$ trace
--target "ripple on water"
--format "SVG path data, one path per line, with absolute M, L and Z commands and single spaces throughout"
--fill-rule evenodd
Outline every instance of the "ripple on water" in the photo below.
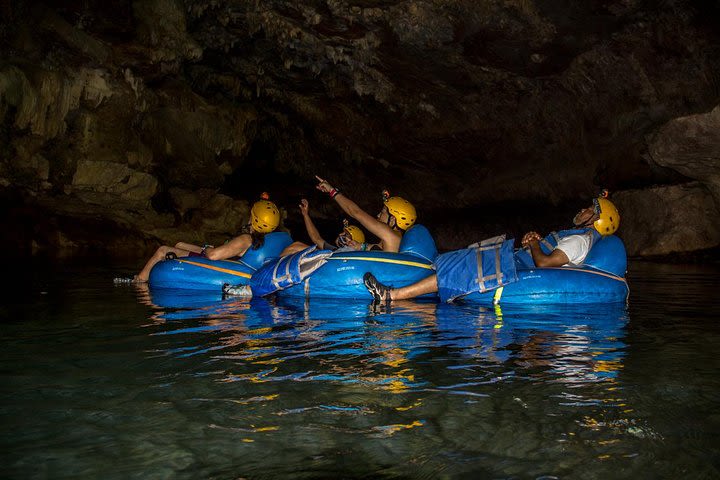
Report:
M 631 264 L 629 309 L 598 306 L 512 309 L 406 301 L 380 311 L 364 303 L 286 300 L 241 302 L 214 295 L 154 298 L 151 294 L 96 282 L 90 287 L 78 280 L 50 284 L 47 295 L 19 298 L 15 320 L 4 324 L 3 379 L 0 408 L 4 428 L 0 436 L 0 460 L 9 478 L 67 477 L 104 478 L 278 478 L 396 477 L 407 478 L 625 478 L 716 477 L 716 432 L 720 430 L 718 406 L 718 297 L 714 294 L 716 270 Z

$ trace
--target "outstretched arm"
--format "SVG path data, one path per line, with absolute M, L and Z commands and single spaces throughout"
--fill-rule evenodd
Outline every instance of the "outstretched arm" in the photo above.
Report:
M 541 248 L 539 242 L 543 238 L 536 232 L 527 232 L 524 236 L 521 243 L 523 247 L 528 246 L 534 263 L 536 267 L 559 267 L 569 263 L 569 259 L 563 251 L 559 249 L 554 249 L 549 255 L 544 253 Z
M 300 209 L 303 216 L 304 221 L 307 232 L 311 240 L 316 244 L 319 249 L 323 249 L 326 243 L 327 243 L 321 236 L 309 214 L 309 204 L 306 199 L 302 199 L 300 205 Z
M 397 252 L 399 248 L 401 237 L 388 226 L 370 215 L 362 209 L 353 201 L 348 198 L 327 182 L 320 177 L 316 176 L 319 183 L 316 188 L 321 191 L 330 194 L 347 215 L 356 220 L 369 231 L 381 239 L 384 251 Z

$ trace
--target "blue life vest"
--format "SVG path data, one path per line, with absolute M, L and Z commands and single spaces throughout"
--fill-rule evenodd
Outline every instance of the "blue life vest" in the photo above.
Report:
M 441 301 L 449 302 L 459 297 L 475 292 L 482 293 L 517 281 L 516 266 L 513 253 L 514 239 L 506 239 L 504 235 L 482 241 L 465 249 L 458 250 L 439 255 L 436 260 L 438 291 Z
M 285 248 L 292 243 L 292 237 L 286 232 L 272 232 L 265 235 L 263 245 L 258 248 L 249 248 L 238 260 L 254 270 L 256 270 L 263 266 L 266 262 L 278 257 Z
M 328 257 L 332 255 L 332 250 L 317 250 L 317 246 L 313 245 L 299 252 L 269 261 L 252 275 L 250 282 L 253 296 L 264 296 L 300 283 L 327 262 Z

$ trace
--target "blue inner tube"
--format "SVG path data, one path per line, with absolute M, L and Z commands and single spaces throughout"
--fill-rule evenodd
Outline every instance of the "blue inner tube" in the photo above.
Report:
M 158 262 L 151 271 L 149 277 L 149 287 L 154 288 L 164 288 L 198 290 L 221 291 L 223 284 L 238 285 L 248 284 L 253 273 L 265 263 L 276 257 L 293 241 L 287 232 L 273 232 L 266 235 L 262 246 L 258 248 L 250 248 L 242 257 L 224 260 L 210 260 L 202 256 L 184 257 Z
M 380 281 L 392 287 L 397 287 L 412 284 L 434 273 L 433 262 L 425 258 L 412 254 L 375 251 L 338 252 L 329 257 L 328 261 L 303 282 L 299 284 L 277 292 L 280 297 L 346 298 L 367 299 L 372 299 L 363 282 L 363 275 L 367 272 L 371 272 Z
M 557 267 L 555 268 L 538 268 L 517 270 L 518 281 L 507 285 L 499 289 L 483 293 L 474 292 L 462 297 L 462 301 L 484 304 L 488 305 L 495 304 L 505 305 L 587 303 L 618 303 L 626 301 L 629 293 L 629 289 L 625 278 L 590 267 Z
M 483 293 L 474 292 L 462 297 L 461 301 L 489 305 L 495 304 L 506 305 L 608 303 L 625 303 L 630 293 L 625 279 L 626 255 L 624 246 L 619 238 L 611 236 L 601 240 L 593 247 L 584 265 L 579 267 L 536 268 L 518 261 L 518 280 L 499 289 Z M 294 298 L 350 298 L 368 300 L 372 299 L 363 282 L 363 275 L 369 271 L 381 282 L 394 288 L 412 284 L 435 273 L 433 261 L 425 255 L 414 253 L 358 252 L 337 252 L 330 256 L 327 262 L 301 283 L 276 293 L 279 297 Z M 248 284 L 256 268 L 241 259 L 214 261 L 201 257 L 189 257 L 159 262 L 150 274 L 150 287 L 155 288 L 177 288 L 191 290 L 220 291 L 224 284 L 237 285 Z M 290 242 L 289 237 L 277 236 L 276 250 Z M 437 295 L 426 295 L 428 299 Z
M 627 266 L 627 254 L 623 243 L 617 236 L 607 236 L 596 242 L 582 265 L 577 267 L 569 266 L 550 268 L 539 268 L 532 266 L 532 260 L 525 259 L 529 255 L 521 251 L 516 253 L 518 281 L 507 285 L 500 289 L 483 293 L 475 292 L 463 297 L 464 301 L 484 304 L 517 305 L 542 304 L 621 303 L 627 301 L 629 290 L 625 277 Z
M 164 260 L 155 265 L 151 271 L 149 279 L 149 286 L 154 289 L 158 288 L 175 289 L 221 291 L 224 284 L 239 285 L 248 283 L 255 269 L 241 260 L 210 260 L 204 257 L 183 257 L 170 260 Z

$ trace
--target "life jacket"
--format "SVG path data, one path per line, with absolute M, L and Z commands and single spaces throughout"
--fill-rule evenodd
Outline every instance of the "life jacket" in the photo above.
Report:
M 250 282 L 253 296 L 264 296 L 300 283 L 328 261 L 327 260 L 332 254 L 332 250 L 318 250 L 315 244 L 299 252 L 269 261 L 252 275 Z
M 487 239 L 471 245 L 467 248 L 445 253 L 438 256 L 435 262 L 439 295 L 442 301 L 447 302 L 473 292 L 486 292 L 517 281 L 516 264 L 513 253 L 514 239 L 506 239 L 505 234 Z

